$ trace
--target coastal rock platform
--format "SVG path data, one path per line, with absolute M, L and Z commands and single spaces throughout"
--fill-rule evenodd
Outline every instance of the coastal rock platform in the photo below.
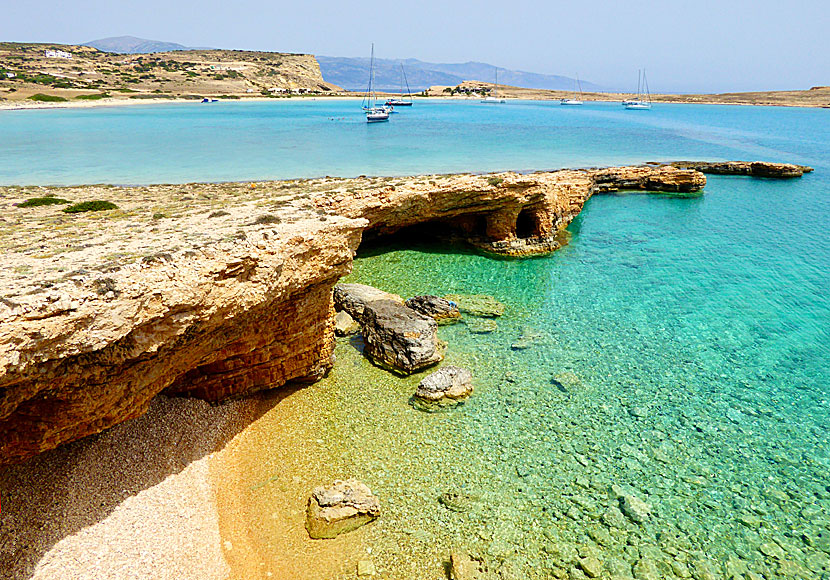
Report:
M 593 194 L 622 190 L 689 192 L 702 190 L 707 178 L 699 171 L 669 166 L 640 166 L 531 173 L 432 175 L 401 178 L 318 179 L 271 182 L 140 186 L 0 187 L 0 232 L 5 265 L 0 275 L 0 465 L 13 463 L 144 414 L 153 398 L 161 393 L 219 401 L 258 390 L 320 379 L 333 364 L 335 310 L 332 294 L 336 282 L 349 271 L 361 240 L 381 238 L 414 227 L 433 226 L 486 251 L 508 256 L 524 256 L 552 251 L 561 245 L 561 233 Z M 21 207 L 26 199 L 52 198 L 75 202 L 107 200 L 119 209 L 76 214 L 62 213 L 60 203 Z

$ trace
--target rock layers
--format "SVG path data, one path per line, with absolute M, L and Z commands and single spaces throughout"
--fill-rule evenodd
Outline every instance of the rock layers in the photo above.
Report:
M 726 175 L 741 175 L 772 178 L 789 178 L 800 177 L 805 173 L 813 172 L 813 167 L 784 163 L 756 162 L 728 161 L 718 162 L 676 161 L 667 165 L 684 169 L 693 169 L 702 173 Z
M 331 367 L 334 332 L 333 288 L 339 278 L 350 271 L 352 258 L 363 238 L 375 238 L 419 226 L 463 239 L 491 253 L 519 256 L 548 252 L 560 247 L 560 234 L 592 194 L 625 189 L 684 192 L 701 190 L 706 179 L 699 171 L 665 165 L 523 174 L 422 176 L 409 178 L 316 179 L 252 184 L 193 184 L 126 188 L 110 186 L 38 188 L 37 196 L 53 195 L 74 201 L 101 199 L 114 202 L 120 210 L 68 216 L 54 206 L 23 208 L 16 205 L 32 195 L 23 188 L 0 188 L 0 239 L 4 256 L 0 286 L 0 465 L 12 463 L 143 414 L 154 396 L 163 392 L 217 401 L 259 389 L 278 387 L 291 381 L 315 381 Z M 436 320 L 404 307 L 399 298 L 384 297 L 380 307 L 341 306 L 363 326 L 373 317 L 395 319 L 403 308 L 408 312 L 401 341 L 411 332 L 434 336 Z M 396 364 L 409 371 L 440 360 L 440 353 L 424 351 Z M 390 363 L 390 355 L 365 335 L 367 347 L 381 364 Z

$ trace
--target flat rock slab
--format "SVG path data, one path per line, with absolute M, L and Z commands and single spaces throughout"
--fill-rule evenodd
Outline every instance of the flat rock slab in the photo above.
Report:
M 488 295 L 467 295 L 454 294 L 443 297 L 447 300 L 456 303 L 461 312 L 480 317 L 498 317 L 503 315 L 505 311 L 505 306 L 493 297 Z
M 360 326 L 365 343 L 364 354 L 377 365 L 397 373 L 407 375 L 440 362 L 443 358 L 442 348 L 437 336 L 437 324 L 434 319 L 408 308 L 400 297 L 371 287 L 359 284 L 341 284 L 334 288 L 335 308 L 346 312 L 354 318 Z
M 379 500 L 366 485 L 354 479 L 336 481 L 329 487 L 318 487 L 314 489 L 308 503 L 306 522 L 306 528 L 311 539 L 326 539 L 333 538 L 340 534 L 352 531 L 378 518 L 381 512 Z
M 452 324 L 460 321 L 461 317 L 461 313 L 457 304 L 444 298 L 431 295 L 425 295 L 423 296 L 416 296 L 406 300 L 405 305 L 410 308 L 425 315 L 434 318 L 439 325 Z

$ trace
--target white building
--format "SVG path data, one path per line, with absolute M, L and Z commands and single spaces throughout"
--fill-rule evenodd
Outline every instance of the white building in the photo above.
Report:
M 72 59 L 74 57 L 71 53 L 64 51 L 47 49 L 44 53 L 45 57 L 50 58 Z

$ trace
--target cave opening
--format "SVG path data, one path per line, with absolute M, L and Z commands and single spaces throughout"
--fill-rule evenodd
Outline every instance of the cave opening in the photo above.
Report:
M 539 229 L 538 220 L 535 212 L 532 208 L 529 207 L 522 209 L 517 218 L 516 227 L 516 236 L 521 239 L 525 239 L 537 236 L 539 235 Z

